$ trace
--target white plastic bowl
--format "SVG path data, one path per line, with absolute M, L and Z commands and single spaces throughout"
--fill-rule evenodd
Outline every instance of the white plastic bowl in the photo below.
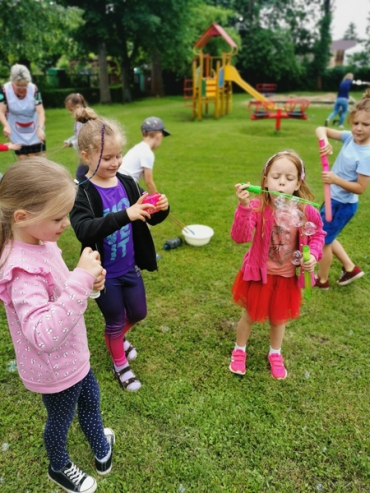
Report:
M 189 245 L 198 246 L 202 246 L 208 244 L 210 240 L 214 233 L 213 229 L 207 226 L 203 225 L 189 225 L 181 231 L 184 236 L 185 240 Z

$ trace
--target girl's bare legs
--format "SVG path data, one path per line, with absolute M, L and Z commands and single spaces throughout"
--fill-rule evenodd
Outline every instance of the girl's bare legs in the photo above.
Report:
M 323 254 L 322 258 L 319 262 L 319 265 L 318 274 L 322 283 L 324 283 L 328 280 L 330 268 L 332 263 L 333 253 L 333 246 L 334 244 L 324 245 L 323 250 Z M 336 241 L 335 239 L 334 242 Z
M 332 250 L 333 254 L 337 257 L 346 272 L 350 272 L 354 269 L 355 265 L 351 260 L 346 252 L 343 247 L 338 240 L 334 240 L 332 244 Z
M 245 311 L 242 316 L 238 323 L 237 327 L 237 331 L 236 344 L 239 346 L 243 347 L 246 345 L 250 335 L 253 323 L 252 322 L 246 310 Z
M 268 357 L 271 369 L 271 376 L 276 379 L 281 380 L 285 379 L 287 375 L 287 372 L 284 365 L 284 360 L 281 355 L 281 349 L 284 336 L 285 332 L 285 324 L 279 325 L 275 325 L 271 323 L 270 326 L 270 349 Z
M 236 346 L 232 352 L 231 361 L 229 367 L 230 371 L 240 375 L 244 375 L 246 371 L 246 345 L 250 335 L 252 326 L 252 322 L 246 310 L 245 311 L 238 323 L 237 327 Z
M 271 323 L 270 328 L 270 344 L 271 348 L 275 350 L 279 350 L 281 349 L 284 336 L 285 332 L 285 324 L 281 325 L 275 325 Z

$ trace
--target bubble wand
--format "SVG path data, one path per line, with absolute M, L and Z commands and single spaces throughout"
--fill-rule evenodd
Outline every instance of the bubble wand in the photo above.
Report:
M 293 200 L 297 202 L 305 204 L 312 205 L 313 207 L 320 208 L 320 205 L 297 196 L 285 193 L 275 191 L 265 190 L 260 186 L 251 185 L 245 188 L 245 189 L 250 192 L 252 193 L 259 194 L 262 192 L 271 194 L 284 197 L 285 198 L 289 200 Z M 244 185 L 244 182 L 240 184 Z
M 325 211 L 325 218 L 327 222 L 331 222 L 332 220 L 331 197 L 330 188 L 330 184 L 328 183 L 324 183 L 324 189 Z M 321 159 L 322 167 L 323 171 L 326 172 L 330 171 L 328 158 L 325 156 L 321 155 Z M 325 140 L 323 139 L 319 139 L 319 145 L 320 149 L 324 147 L 325 145 Z
M 305 298 L 310 299 L 312 296 L 312 292 L 311 273 L 308 271 L 304 271 L 305 289 Z M 304 245 L 302 248 L 303 261 L 305 262 L 309 260 L 310 260 L 310 249 L 308 245 Z

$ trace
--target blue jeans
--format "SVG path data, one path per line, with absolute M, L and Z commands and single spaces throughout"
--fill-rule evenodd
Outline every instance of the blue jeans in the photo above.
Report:
M 346 98 L 337 98 L 334 105 L 334 109 L 332 113 L 329 116 L 327 120 L 329 121 L 341 112 L 340 116 L 339 125 L 339 127 L 343 125 L 348 108 L 348 99 Z

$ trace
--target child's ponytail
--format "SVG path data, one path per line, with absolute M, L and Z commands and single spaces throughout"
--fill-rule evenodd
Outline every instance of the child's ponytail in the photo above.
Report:
M 96 113 L 92 108 L 88 107 L 80 107 L 82 108 L 77 108 L 74 113 L 74 117 L 76 121 L 84 124 L 91 120 L 96 120 L 98 119 L 98 115 Z

